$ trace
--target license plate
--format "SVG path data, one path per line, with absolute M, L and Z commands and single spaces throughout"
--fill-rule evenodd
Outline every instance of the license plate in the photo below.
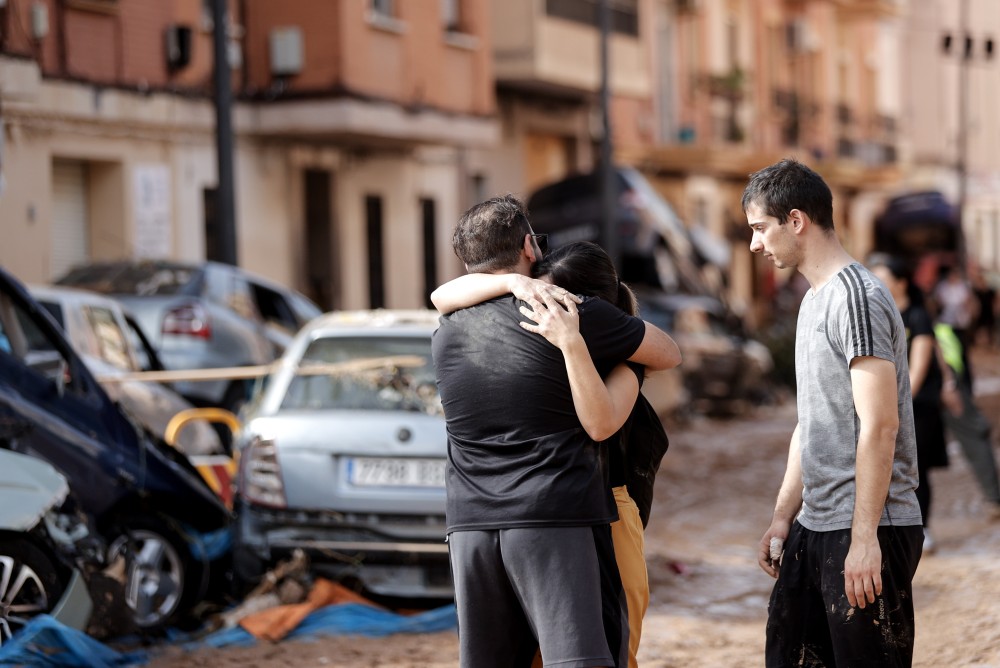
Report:
M 445 487 L 445 459 L 377 458 L 353 458 L 348 461 L 348 476 L 350 483 L 356 486 L 413 487 Z

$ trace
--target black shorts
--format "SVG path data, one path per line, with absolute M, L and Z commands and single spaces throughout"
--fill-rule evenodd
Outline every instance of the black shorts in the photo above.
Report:
M 609 525 L 588 527 L 528 528 L 454 532 L 449 535 L 449 548 L 455 586 L 461 666 L 468 668 L 506 668 L 531 665 L 536 649 L 540 649 L 544 665 L 562 668 L 582 668 L 627 665 L 628 639 L 627 608 L 615 561 Z
M 902 668 L 911 666 L 914 640 L 914 614 L 911 582 L 921 555 L 923 536 L 922 526 L 879 527 L 877 534 L 882 555 L 882 594 L 864 608 L 850 606 L 845 593 L 844 565 L 850 545 L 850 529 L 814 533 L 795 521 L 786 542 L 778 578 L 771 595 L 768 611 L 766 651 L 766 667 L 779 668 L 788 666 Z

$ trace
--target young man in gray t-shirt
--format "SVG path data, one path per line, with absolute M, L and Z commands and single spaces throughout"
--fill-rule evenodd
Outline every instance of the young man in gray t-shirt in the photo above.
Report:
M 780 268 L 796 268 L 811 285 L 800 306 L 796 335 L 796 363 L 798 424 L 791 438 L 788 462 L 770 526 L 760 541 L 758 559 L 763 570 L 777 579 L 768 608 L 766 666 L 911 666 L 914 632 L 911 581 L 921 554 L 923 528 L 915 491 L 917 480 L 916 453 L 905 334 L 901 317 L 884 285 L 845 251 L 833 229 L 831 192 L 820 176 L 795 160 L 783 160 L 752 175 L 741 200 L 752 233 L 751 252 L 762 254 Z

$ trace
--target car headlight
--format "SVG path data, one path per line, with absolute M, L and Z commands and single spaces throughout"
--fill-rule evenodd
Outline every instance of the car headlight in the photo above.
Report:
M 255 438 L 240 454 L 240 477 L 239 492 L 242 497 L 254 503 L 275 507 L 286 507 L 287 503 L 275 443 L 271 440 Z

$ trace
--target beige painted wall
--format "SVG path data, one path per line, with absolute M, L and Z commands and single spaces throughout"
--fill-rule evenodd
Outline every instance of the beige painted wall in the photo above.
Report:
M 89 86 L 32 79 L 28 68 L 5 69 L 0 58 L 0 73 L 15 71 L 25 83 L 3 99 L 5 189 L 0 195 L 0 263 L 25 281 L 43 283 L 51 280 L 49 265 L 52 229 L 52 161 L 57 158 L 84 161 L 87 165 L 91 257 L 96 260 L 132 257 L 135 222 L 135 171 L 141 166 L 162 165 L 169 169 L 170 242 L 162 257 L 198 262 L 205 257 L 203 190 L 216 185 L 216 161 L 211 104 L 159 95 L 141 96 L 119 91 L 95 93 Z M 341 139 L 307 142 L 255 135 L 254 114 L 246 108 L 237 108 L 235 166 L 238 255 L 241 266 L 298 289 L 305 284 L 305 237 L 303 215 L 303 170 L 310 167 L 329 169 L 333 177 L 332 203 L 338 256 L 329 260 L 337 264 L 345 308 L 368 307 L 367 264 L 364 199 L 367 193 L 383 196 L 387 306 L 415 307 L 424 305 L 423 273 L 422 236 L 420 197 L 430 197 L 436 201 L 437 229 L 436 249 L 441 282 L 461 270 L 450 248 L 451 233 L 461 211 L 468 175 L 491 167 L 487 152 L 472 166 L 458 148 L 426 145 L 418 150 L 401 141 L 396 148 L 366 148 Z

